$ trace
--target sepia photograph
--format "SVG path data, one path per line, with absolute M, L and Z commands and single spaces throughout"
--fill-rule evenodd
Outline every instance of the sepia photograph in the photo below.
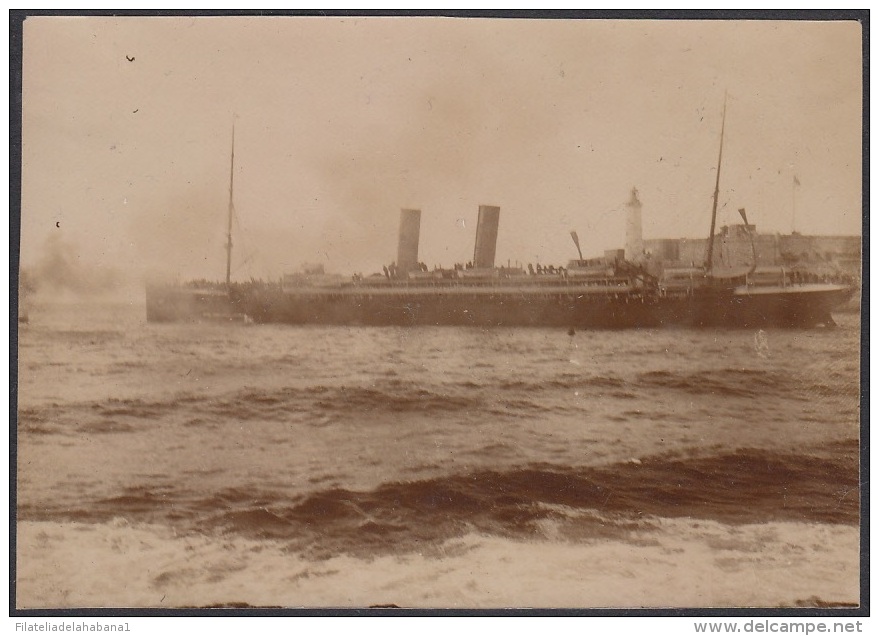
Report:
M 498 610 L 862 610 L 861 415 L 865 11 L 843 19 L 643 19 L 523 15 L 26 15 L 21 26 L 20 207 L 12 329 L 17 331 L 17 423 L 10 427 L 13 441 L 12 610 L 401 609 L 471 612 Z

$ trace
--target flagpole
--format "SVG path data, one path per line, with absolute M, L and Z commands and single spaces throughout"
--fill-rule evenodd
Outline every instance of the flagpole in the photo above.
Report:
M 796 232 L 796 189 L 799 184 L 799 180 L 795 174 L 792 181 L 792 234 Z

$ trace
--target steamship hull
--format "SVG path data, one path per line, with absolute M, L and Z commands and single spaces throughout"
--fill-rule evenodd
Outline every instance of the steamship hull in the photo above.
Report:
M 462 289 L 442 291 L 417 289 L 275 292 L 255 292 L 243 300 L 244 312 L 257 323 L 386 326 L 554 327 L 581 329 L 657 328 L 666 326 L 747 328 L 754 327 L 807 327 L 833 324 L 831 312 L 851 296 L 852 290 L 846 287 L 822 285 L 780 288 L 768 290 L 740 288 L 697 290 L 678 295 L 664 295 L 651 290 L 618 293 L 571 289 L 518 290 Z
M 764 327 L 811 327 L 819 325 L 830 326 L 834 324 L 832 313 L 853 296 L 854 290 L 849 286 L 824 284 L 816 285 L 797 285 L 762 287 L 741 286 L 732 288 L 693 290 L 687 294 L 675 296 L 666 296 L 660 304 L 659 320 L 661 324 L 701 327 L 724 327 L 741 328 Z

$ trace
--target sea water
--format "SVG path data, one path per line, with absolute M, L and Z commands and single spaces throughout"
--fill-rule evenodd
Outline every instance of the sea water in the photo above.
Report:
M 859 599 L 859 316 L 839 315 L 837 329 L 696 330 L 668 329 L 575 332 L 553 329 L 303 327 L 245 324 L 147 324 L 143 304 L 37 304 L 19 330 L 16 605 L 21 608 L 265 606 L 296 607 L 669 607 L 852 605 Z

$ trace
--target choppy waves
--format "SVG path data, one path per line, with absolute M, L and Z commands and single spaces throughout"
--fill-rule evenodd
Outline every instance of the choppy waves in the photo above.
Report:
M 427 551 L 452 538 L 472 532 L 515 538 L 545 538 L 546 522 L 556 522 L 556 536 L 581 538 L 623 535 L 649 525 L 657 518 L 697 518 L 736 524 L 782 521 L 857 524 L 859 518 L 858 453 L 856 440 L 829 446 L 822 455 L 778 454 L 752 448 L 692 457 L 657 456 L 600 467 L 570 467 L 545 464 L 504 471 L 487 470 L 419 480 L 389 482 L 367 491 L 332 488 L 294 497 L 264 489 L 229 488 L 210 493 L 192 491 L 183 483 L 128 488 L 114 496 L 62 505 L 22 506 L 22 519 L 93 522 L 124 518 L 127 522 L 163 523 L 189 533 L 219 532 L 284 542 L 298 550 L 318 556 L 347 553 Z
M 187 592 L 216 578 L 211 555 L 226 560 L 226 545 L 248 546 L 235 559 L 270 553 L 292 560 L 295 573 L 278 573 L 278 603 L 291 588 L 326 603 L 313 572 L 332 562 L 342 578 L 370 561 L 419 563 L 435 555 L 446 570 L 452 545 L 502 545 L 533 556 L 550 549 L 562 565 L 571 549 L 611 564 L 641 546 L 654 556 L 657 578 L 648 588 L 663 589 L 674 569 L 689 540 L 670 528 L 687 527 L 697 539 L 709 525 L 713 538 L 691 554 L 706 559 L 703 581 L 730 570 L 728 549 L 746 533 L 757 537 L 737 552 L 744 563 L 765 562 L 767 574 L 790 563 L 788 552 L 799 550 L 838 566 L 811 537 L 843 537 L 854 547 L 859 513 L 857 324 L 842 321 L 839 331 L 769 332 L 757 350 L 753 333 L 674 330 L 568 334 L 551 330 L 355 329 L 149 325 L 127 309 L 118 316 L 83 315 L 77 331 L 66 314 L 44 325 L 36 313 L 22 335 L 19 391 L 17 513 L 22 526 L 43 528 L 58 550 L 49 559 L 39 532 L 23 547 L 46 568 L 29 572 L 34 585 L 55 571 L 56 557 L 89 536 L 90 559 L 119 561 L 118 572 L 129 572 L 132 546 L 166 536 L 186 559 L 168 557 L 164 568 L 150 569 L 164 539 L 141 555 L 150 572 L 137 603 L 158 603 L 168 589 L 178 589 L 177 604 L 266 599 Z M 628 565 L 619 570 L 620 591 L 607 597 L 630 600 Z M 776 528 L 775 553 L 765 552 L 763 525 Z M 241 575 L 242 589 L 265 572 L 261 562 Z M 205 563 L 191 563 L 189 548 L 206 545 Z M 485 564 L 498 564 L 493 552 L 477 550 Z M 824 574 L 801 559 L 813 581 Z M 856 563 L 856 548 L 846 548 L 845 563 Z M 77 570 L 79 556 L 70 554 L 71 573 Z M 664 547 L 644 547 L 661 536 Z M 470 572 L 469 553 L 458 564 Z M 852 597 L 830 589 L 830 598 Z M 464 589 L 457 579 L 447 589 Z
M 20 431 L 35 434 L 113 433 L 134 430 L 140 422 L 166 420 L 191 426 L 222 422 L 275 421 L 368 413 L 379 414 L 420 413 L 439 416 L 450 413 L 483 411 L 493 416 L 534 418 L 544 412 L 569 412 L 581 409 L 582 400 L 591 399 L 615 400 L 621 402 L 617 415 L 640 412 L 625 403 L 633 400 L 650 401 L 651 396 L 690 395 L 721 399 L 779 399 L 805 402 L 819 398 L 858 398 L 859 385 L 855 382 L 845 382 L 842 374 L 833 371 L 825 377 L 800 378 L 771 370 L 726 368 L 702 372 L 648 371 L 628 376 L 562 372 L 541 380 L 499 378 L 490 376 L 453 381 L 439 379 L 427 384 L 394 378 L 383 378 L 361 385 L 339 385 L 323 384 L 267 388 L 245 387 L 229 394 L 205 394 L 181 392 L 158 399 L 110 399 L 98 402 L 55 404 L 37 407 L 23 406 L 19 412 Z

